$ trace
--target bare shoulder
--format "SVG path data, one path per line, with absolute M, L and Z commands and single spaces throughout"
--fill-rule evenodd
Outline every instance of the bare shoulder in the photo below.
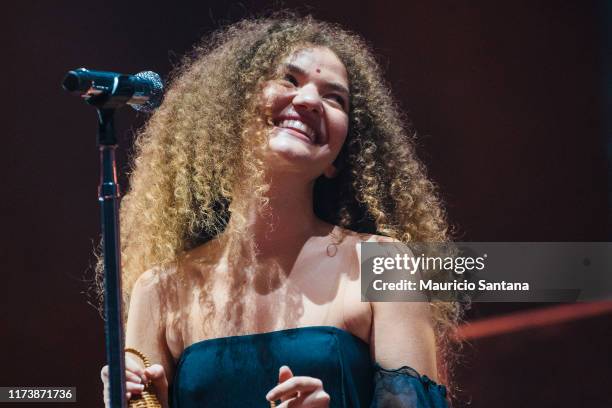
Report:
M 408 316 L 413 315 L 413 317 L 427 321 L 430 316 L 430 304 L 421 302 L 372 302 L 373 309 L 377 309 L 381 312 L 379 314 L 385 318 L 392 318 L 395 314 L 403 316 Z M 358 234 L 360 238 L 356 243 L 355 248 L 360 262 L 361 260 L 361 251 L 360 244 L 367 243 L 398 244 L 392 245 L 389 251 L 384 251 L 389 255 L 394 255 L 397 253 L 407 253 L 412 257 L 412 252 L 408 246 L 403 244 L 400 240 L 387 236 L 372 234 Z M 360 276 L 361 274 L 361 261 L 360 263 Z
M 167 345 L 165 334 L 166 321 L 165 316 L 166 305 L 164 300 L 165 288 L 173 271 L 169 268 L 155 267 L 141 274 L 134 284 L 131 295 L 125 337 L 125 345 L 140 351 L 148 357 L 153 364 L 157 363 L 163 366 L 169 379 L 171 379 L 173 368 L 172 358 Z
M 348 267 L 348 275 L 351 281 L 359 280 L 361 273 L 361 244 L 367 242 L 390 243 L 395 242 L 399 243 L 400 241 L 390 237 L 368 233 L 362 233 L 336 226 L 336 239 L 340 239 L 343 256 L 343 259 Z
M 171 283 L 175 278 L 175 269 L 170 267 L 154 267 L 141 274 L 135 282 L 132 288 L 130 299 L 128 314 L 128 332 L 132 329 L 137 332 L 147 331 L 150 334 L 153 327 L 145 329 L 144 325 L 155 326 L 155 330 L 161 330 L 161 327 L 164 323 L 163 312 L 166 305 L 164 300 L 167 296 Z M 140 334 L 134 333 L 135 337 Z
M 353 248 L 350 249 L 356 254 L 357 263 L 361 264 L 361 243 L 394 243 L 401 244 L 401 241 L 391 237 L 380 235 L 368 233 L 360 233 L 348 230 L 344 230 L 346 235 L 350 237 L 349 245 Z M 359 275 L 361 275 L 360 267 L 359 269 Z
M 132 292 L 130 298 L 130 313 L 133 306 L 139 306 L 145 303 L 148 307 L 157 306 L 157 309 L 162 306 L 161 302 L 164 292 L 168 291 L 171 285 L 175 287 L 178 277 L 175 264 L 167 266 L 156 266 L 146 271 L 139 276 L 132 287 Z
M 169 268 L 165 268 L 158 266 L 150 269 L 144 272 L 138 277 L 133 286 L 133 293 L 141 295 L 157 289 L 158 288 L 163 277 L 169 275 Z

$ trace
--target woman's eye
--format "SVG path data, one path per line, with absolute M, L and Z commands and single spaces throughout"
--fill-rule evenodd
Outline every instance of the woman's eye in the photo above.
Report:
M 336 102 L 344 109 L 345 107 L 345 100 L 342 96 L 333 94 L 329 96 L 329 98 Z
M 290 83 L 294 86 L 298 86 L 298 82 L 296 78 L 293 75 L 289 74 L 285 74 L 285 75 L 282 80 Z

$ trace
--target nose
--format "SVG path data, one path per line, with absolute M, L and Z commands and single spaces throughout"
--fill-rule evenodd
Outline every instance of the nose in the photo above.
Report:
M 301 109 L 322 114 L 322 103 L 321 98 L 314 84 L 310 84 L 300 88 L 294 97 L 292 102 L 296 109 Z

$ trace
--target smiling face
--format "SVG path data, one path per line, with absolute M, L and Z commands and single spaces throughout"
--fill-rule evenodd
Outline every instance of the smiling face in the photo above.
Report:
M 267 163 L 268 169 L 272 170 L 281 167 L 283 171 L 295 170 L 313 179 L 324 173 L 328 176 L 332 176 L 334 172 L 333 162 L 340 151 L 347 135 L 348 127 L 349 94 L 347 73 L 343 64 L 330 49 L 322 47 L 314 47 L 296 51 L 280 64 L 275 78 L 266 83 L 263 90 L 264 101 L 271 111 L 271 117 L 274 126 L 269 136 Z

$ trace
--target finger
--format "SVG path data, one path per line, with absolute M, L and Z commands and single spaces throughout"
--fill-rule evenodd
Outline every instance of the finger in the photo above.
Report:
M 143 382 L 141 377 L 134 373 L 130 371 L 126 370 L 125 375 L 125 377 L 126 381 L 130 381 L 136 383 L 141 383 Z M 106 385 L 108 382 L 109 375 L 108 372 L 108 366 L 106 366 L 102 368 L 101 373 L 101 378 L 102 382 Z
M 330 396 L 325 391 L 321 390 L 320 391 L 307 394 L 304 394 L 299 406 L 301 407 L 318 408 L 325 408 L 329 407 L 330 401 Z
M 106 365 L 102 367 L 101 372 L 101 379 L 104 383 L 108 376 L 108 365 Z
M 306 394 L 302 394 L 297 398 L 291 398 L 277 406 L 277 408 L 328 408 L 330 403 L 330 395 L 323 391 Z
M 162 365 L 158 364 L 154 364 L 147 368 L 146 368 L 144 372 L 148 380 L 150 380 L 155 386 L 158 390 L 160 387 L 165 390 L 168 388 L 168 384 L 164 369 Z
M 126 381 L 130 381 L 136 383 L 141 383 L 143 382 L 141 377 L 134 373 L 130 371 L 126 370 L 125 377 L 126 377 Z
M 168 382 L 166 374 L 163 366 L 159 364 L 154 364 L 149 367 L 145 369 L 145 374 L 151 381 L 154 387 L 157 392 L 158 397 L 162 406 L 168 406 Z
M 141 369 L 137 368 L 136 373 L 135 370 L 126 369 L 125 376 L 127 381 L 142 382 L 145 380 L 144 373 Z M 105 383 L 107 382 L 109 375 L 109 368 L 106 364 L 101 370 L 101 380 Z
M 106 388 L 103 392 L 103 399 L 105 406 L 105 408 L 109 408 L 111 407 L 110 400 L 110 394 Z M 126 399 L 128 400 L 131 398 L 132 394 L 130 391 L 126 392 Z
M 146 381 L 144 370 L 140 363 L 128 355 L 126 353 L 125 360 L 125 368 L 130 371 L 141 377 L 143 380 L 143 382 Z
M 304 398 L 304 396 L 299 396 L 301 397 L 296 397 L 290 398 L 282 402 L 281 404 L 276 407 L 278 408 L 295 408 L 302 407 L 302 402 Z
M 279 377 L 278 384 L 282 383 L 293 377 L 293 374 L 291 370 L 288 366 L 285 365 L 280 367 L 279 372 Z M 283 402 L 288 399 L 292 397 L 297 397 L 297 394 L 295 394 L 288 397 L 282 398 L 281 397 L 281 402 Z
M 281 399 L 283 397 L 292 397 L 296 392 L 305 393 L 311 392 L 319 388 L 322 389 L 322 384 L 321 380 L 315 378 L 303 376 L 295 376 L 278 385 L 268 392 L 266 397 L 269 401 Z
M 279 375 L 278 382 L 280 384 L 294 376 L 291 370 L 288 366 L 285 365 L 280 367 L 279 371 Z
M 135 394 L 139 394 L 143 391 L 145 386 L 142 384 L 131 382 L 126 382 L 126 390 Z
M 153 385 L 156 389 L 164 394 L 168 391 L 168 383 L 164 368 L 161 364 L 155 364 L 145 369 L 145 374 L 150 381 L 151 381 Z

